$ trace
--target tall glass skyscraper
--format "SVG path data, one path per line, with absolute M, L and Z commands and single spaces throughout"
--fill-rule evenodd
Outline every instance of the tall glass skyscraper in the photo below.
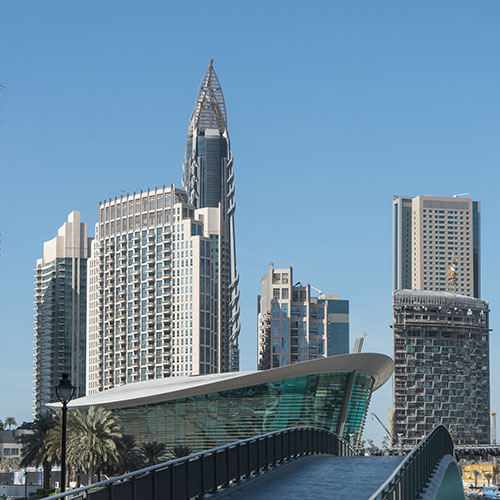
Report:
M 183 165 L 183 186 L 187 193 L 188 202 L 196 208 L 220 207 L 222 215 L 222 246 L 221 265 L 217 268 L 218 282 L 219 333 L 222 347 L 220 371 L 237 371 L 239 367 L 238 337 L 240 333 L 238 275 L 236 267 L 234 217 L 235 210 L 233 160 L 227 128 L 227 119 L 225 102 L 221 87 L 211 61 L 201 83 L 189 124 L 185 158 Z
M 55 388 L 63 373 L 68 373 L 72 383 L 76 388 L 75 397 L 85 396 L 86 368 L 86 335 L 87 263 L 90 252 L 91 238 L 87 238 L 87 224 L 81 223 L 79 211 L 74 211 L 69 214 L 68 221 L 60 228 L 56 237 L 44 243 L 43 257 L 37 261 L 35 272 L 35 304 L 34 415 L 38 414 L 46 410 L 45 405 L 56 400 Z

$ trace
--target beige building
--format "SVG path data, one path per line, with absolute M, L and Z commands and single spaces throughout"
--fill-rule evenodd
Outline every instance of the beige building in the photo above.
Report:
M 35 271 L 34 326 L 34 415 L 47 410 L 45 405 L 56 400 L 55 387 L 59 382 L 63 373 L 68 373 L 71 381 L 75 388 L 75 397 L 85 396 L 86 376 L 86 328 L 87 266 L 92 238 L 87 237 L 87 224 L 80 221 L 80 211 L 74 211 L 69 214 L 68 219 L 59 229 L 56 237 L 43 244 L 43 258 L 37 260 Z
M 223 267 L 221 245 L 221 209 L 214 207 L 196 209 L 186 202 L 186 192 L 172 186 L 120 197 L 101 203 L 99 207 L 99 220 L 89 262 L 89 298 L 87 334 L 88 344 L 87 362 L 88 366 L 87 394 L 93 393 L 134 382 L 167 377 L 217 373 L 221 365 L 221 317 L 219 269 Z
M 407 289 L 457 293 L 478 298 L 480 294 L 480 214 L 479 203 L 469 198 L 452 197 L 418 196 L 413 198 L 394 196 L 393 203 L 393 225 L 394 229 L 393 242 L 394 262 L 393 269 L 393 289 Z M 450 277 L 454 271 L 455 275 L 454 285 Z

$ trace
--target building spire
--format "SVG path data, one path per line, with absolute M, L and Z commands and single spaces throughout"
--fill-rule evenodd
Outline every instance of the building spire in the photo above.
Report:
M 211 59 L 208 69 L 202 79 L 199 89 L 194 109 L 190 120 L 188 136 L 192 136 L 195 129 L 204 130 L 208 128 L 214 129 L 218 129 L 220 133 L 225 133 L 227 126 L 227 119 L 225 102 L 220 83 L 213 67 L 213 59 Z

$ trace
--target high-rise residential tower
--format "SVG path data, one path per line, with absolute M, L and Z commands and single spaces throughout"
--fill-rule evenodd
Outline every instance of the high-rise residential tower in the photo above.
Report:
M 68 219 L 59 230 L 56 237 L 44 243 L 43 257 L 37 261 L 35 272 L 35 334 L 34 344 L 35 348 L 34 359 L 34 411 L 35 415 L 45 411 L 45 405 L 56 400 L 55 388 L 64 373 L 68 373 L 75 388 L 76 397 L 85 396 L 86 358 L 86 334 L 87 260 L 90 254 L 91 239 L 87 235 L 87 224 L 80 222 L 80 211 L 74 211 L 69 214 Z
M 261 294 L 258 298 L 258 370 L 280 367 L 292 363 L 329 356 L 349 353 L 349 302 L 334 295 L 326 295 L 319 291 L 319 297 L 312 297 L 311 285 L 293 284 L 293 268 L 275 269 L 271 267 L 261 282 Z
M 239 277 L 236 266 L 234 215 L 235 210 L 233 161 L 227 127 L 226 107 L 221 87 L 211 61 L 201 83 L 192 115 L 189 123 L 185 158 L 183 164 L 183 185 L 187 193 L 187 199 L 195 208 L 220 207 L 222 216 L 221 239 L 221 266 L 216 269 L 219 283 L 218 308 L 221 327 L 221 371 L 235 371 L 239 369 L 239 361 L 238 338 L 240 330 L 239 311 L 239 294 L 238 285 Z
M 223 219 L 220 207 L 195 208 L 186 202 L 186 191 L 170 186 L 120 197 L 100 203 L 99 216 L 89 262 L 88 361 L 87 394 L 138 381 L 174 376 L 217 373 L 222 363 L 222 355 L 218 301 L 219 291 L 218 270 L 222 265 L 222 231 Z
M 393 292 L 393 325 L 395 365 L 393 391 L 394 402 L 393 435 L 403 445 L 414 446 L 438 424 L 444 424 L 451 430 L 455 444 L 466 444 L 489 443 L 490 435 L 489 342 L 489 308 L 487 302 L 471 297 L 444 292 L 397 290 Z
M 470 198 L 425 196 L 409 197 L 394 196 L 393 203 L 393 289 L 405 289 L 453 292 L 478 298 L 480 297 L 480 204 Z M 450 287 L 449 272 L 452 266 L 455 274 L 453 291 Z

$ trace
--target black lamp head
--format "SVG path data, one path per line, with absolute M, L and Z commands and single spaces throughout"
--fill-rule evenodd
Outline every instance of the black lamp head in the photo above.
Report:
M 75 387 L 71 385 L 71 383 L 69 379 L 69 375 L 67 373 L 63 373 L 61 379 L 59 383 L 56 387 L 56 394 L 59 400 L 63 405 L 68 403 L 72 399 L 74 395 Z

